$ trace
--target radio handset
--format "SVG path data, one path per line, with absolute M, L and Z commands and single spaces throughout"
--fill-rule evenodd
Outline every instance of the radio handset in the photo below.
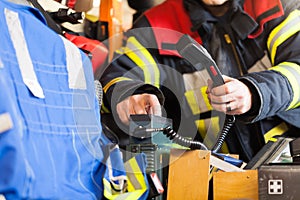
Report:
M 200 66 L 200 69 L 205 68 L 213 82 L 213 87 L 219 86 L 225 83 L 224 82 L 224 81 L 221 73 L 215 62 L 205 48 L 193 39 L 188 35 L 183 35 L 177 43 L 176 48 L 180 55 L 198 69 Z M 234 115 L 226 115 L 225 123 L 223 128 L 221 132 L 219 134 L 216 142 L 212 149 L 213 152 L 218 152 L 225 140 L 226 136 L 231 128 L 235 121 L 235 119 Z

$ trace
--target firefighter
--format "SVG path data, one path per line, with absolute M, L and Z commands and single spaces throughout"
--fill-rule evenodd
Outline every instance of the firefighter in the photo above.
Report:
M 236 121 L 227 136 L 226 141 L 222 147 L 222 151 L 239 154 L 245 162 L 249 161 L 261 148 L 267 141 L 275 141 L 278 136 L 293 137 L 300 133 L 300 107 L 300 51 L 299 47 L 300 37 L 300 1 L 278 0 L 259 1 L 255 0 L 166 0 L 165 2 L 147 11 L 134 24 L 133 29 L 126 34 L 126 42 L 123 48 L 117 51 L 115 57 L 100 79 L 105 92 L 103 112 L 111 112 L 117 121 L 127 125 L 131 114 L 151 114 L 167 116 L 173 120 L 174 129 L 181 135 L 205 142 L 210 148 L 213 144 L 214 138 L 222 128 L 225 117 L 221 113 L 229 115 L 235 115 Z M 204 78 L 207 74 L 197 66 L 193 66 L 185 59 L 181 57 L 174 47 L 182 34 L 188 34 L 206 48 L 222 72 L 225 84 L 221 86 L 213 88 L 211 81 Z

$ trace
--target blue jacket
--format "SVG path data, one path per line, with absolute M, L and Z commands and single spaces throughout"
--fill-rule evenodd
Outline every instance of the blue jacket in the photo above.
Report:
M 93 72 L 89 58 L 70 42 L 48 28 L 42 15 L 34 8 L 10 3 L 4 0 L 0 4 L 0 38 L 1 42 L 0 55 L 0 191 L 7 199 L 101 199 L 103 195 L 103 178 L 105 169 L 103 148 L 110 143 L 102 133 L 102 128 L 100 122 L 99 105 L 95 96 Z

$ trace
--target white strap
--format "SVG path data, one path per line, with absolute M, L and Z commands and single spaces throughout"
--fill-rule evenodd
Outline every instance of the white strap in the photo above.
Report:
M 74 89 L 85 89 L 87 88 L 86 83 L 84 71 L 83 66 L 82 59 L 79 48 L 78 48 L 72 43 L 68 40 L 61 36 L 65 46 L 67 63 L 68 76 L 69 88 Z
M 25 38 L 22 27 L 20 22 L 18 13 L 15 12 L 7 9 L 5 9 L 5 13 L 6 21 L 11 39 L 16 52 L 16 56 L 18 61 L 23 81 L 27 87 L 32 93 L 35 97 L 41 98 L 45 98 L 42 87 L 40 85 L 36 76 L 32 62 L 30 56 Z

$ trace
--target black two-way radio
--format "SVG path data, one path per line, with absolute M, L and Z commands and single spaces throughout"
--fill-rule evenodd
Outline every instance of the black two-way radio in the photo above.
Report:
M 193 39 L 188 35 L 183 35 L 179 40 L 176 45 L 176 48 L 180 55 L 198 69 L 206 69 L 209 75 L 213 82 L 213 87 L 216 87 L 224 84 L 224 79 L 223 81 L 222 75 L 217 65 L 208 52 L 205 48 Z M 225 138 L 235 121 L 235 119 L 234 115 L 226 115 L 225 123 L 222 130 L 219 134 L 216 142 L 211 151 L 218 152 L 225 140 Z
M 224 79 L 223 81 L 222 75 L 214 60 L 213 60 L 211 56 L 205 48 L 193 39 L 188 35 L 183 35 L 177 43 L 176 46 L 177 50 L 181 56 L 189 62 L 195 67 L 198 69 L 206 69 L 208 72 L 213 82 L 213 86 L 215 87 L 224 84 Z

